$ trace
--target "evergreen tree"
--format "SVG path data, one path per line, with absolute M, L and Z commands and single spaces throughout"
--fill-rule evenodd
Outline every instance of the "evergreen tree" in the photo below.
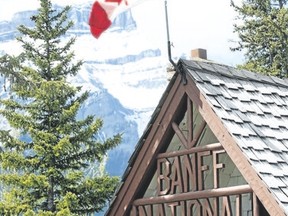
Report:
M 250 70 L 266 74 L 282 77 L 288 77 L 288 17 L 287 0 L 244 0 L 241 6 L 236 6 L 232 0 L 231 3 L 232 6 L 238 14 L 239 23 L 234 25 L 234 31 L 238 34 L 239 39 L 237 47 L 232 48 L 233 51 L 239 50 L 245 52 L 246 62 L 240 67 Z
M 93 116 L 88 116 L 82 120 L 76 119 L 77 113 L 89 95 L 89 92 L 82 92 L 80 87 L 73 86 L 66 80 L 70 76 L 75 76 L 82 65 L 82 61 L 75 61 L 71 46 L 75 43 L 75 38 L 63 38 L 68 29 L 74 24 L 68 20 L 67 15 L 70 7 L 65 7 L 62 11 L 57 11 L 53 8 L 50 0 L 40 0 L 40 7 L 37 14 L 30 18 L 36 23 L 32 29 L 21 25 L 17 28 L 22 35 L 16 39 L 22 44 L 23 52 L 17 56 L 4 55 L 0 59 L 0 73 L 6 80 L 7 91 L 10 95 L 9 99 L 0 99 L 0 115 L 6 118 L 9 123 L 10 130 L 6 129 L 0 131 L 0 142 L 2 146 L 0 153 L 0 166 L 1 170 L 0 181 L 5 190 L 1 195 L 0 208 L 0 215 L 81 215 L 100 211 L 111 197 L 118 181 L 117 177 L 111 177 L 106 174 L 92 177 L 85 176 L 85 170 L 91 164 L 95 166 L 101 161 L 109 149 L 113 148 L 121 142 L 121 135 L 117 134 L 103 141 L 99 141 L 99 132 L 104 121 Z

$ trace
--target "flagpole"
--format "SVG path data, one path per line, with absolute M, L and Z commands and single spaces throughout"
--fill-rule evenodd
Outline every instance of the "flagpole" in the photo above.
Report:
M 165 0 L 165 11 L 166 27 L 167 39 L 168 51 L 168 55 L 169 61 L 172 65 L 174 67 L 175 71 L 181 74 L 181 78 L 184 85 L 187 83 L 187 80 L 184 72 L 178 68 L 175 62 L 173 61 L 171 52 L 171 48 L 170 35 L 169 30 L 168 13 L 167 4 L 167 0 Z
M 172 59 L 171 52 L 171 46 L 170 37 L 169 28 L 168 13 L 167 4 L 167 0 L 165 0 L 165 10 L 166 26 L 167 41 L 168 45 L 167 43 L 168 47 L 168 57 L 170 62 L 173 66 L 174 67 L 176 68 L 176 64 L 175 63 Z

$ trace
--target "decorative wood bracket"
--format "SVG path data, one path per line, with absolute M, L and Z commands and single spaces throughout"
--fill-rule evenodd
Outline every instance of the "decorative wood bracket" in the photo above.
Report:
M 195 146 L 199 139 L 206 125 L 206 123 L 203 119 L 199 128 L 196 132 L 193 132 L 194 128 L 193 123 L 193 104 L 189 97 L 187 97 L 187 118 L 186 120 L 188 133 L 186 138 L 185 136 L 177 123 L 173 122 L 172 125 L 172 127 L 178 137 L 180 141 L 186 149 L 189 149 Z

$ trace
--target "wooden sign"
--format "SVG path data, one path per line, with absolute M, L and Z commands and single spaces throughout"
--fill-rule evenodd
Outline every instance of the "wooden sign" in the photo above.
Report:
M 219 143 L 209 145 L 191 148 L 175 152 L 162 153 L 157 156 L 157 196 L 134 200 L 130 215 L 151 216 L 164 216 L 169 215 L 189 216 L 193 215 L 216 216 L 228 216 L 232 215 L 241 216 L 243 207 L 242 208 L 243 199 L 247 208 L 253 209 L 253 196 L 252 191 L 249 185 L 239 185 L 221 188 L 219 183 L 224 177 L 219 173 L 232 164 L 225 164 L 218 159 L 227 153 L 225 151 Z M 206 182 L 207 177 L 210 181 Z

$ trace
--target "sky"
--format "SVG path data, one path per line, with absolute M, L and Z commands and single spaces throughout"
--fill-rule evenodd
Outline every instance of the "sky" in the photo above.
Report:
M 202 48 L 207 50 L 208 59 L 233 66 L 244 61 L 243 53 L 230 52 L 230 47 L 234 47 L 236 44 L 229 41 L 238 40 L 237 35 L 233 34 L 233 25 L 236 21 L 235 18 L 237 14 L 230 5 L 230 0 L 167 0 L 169 31 L 170 40 L 173 45 L 171 49 L 172 53 L 177 56 L 184 52 L 189 57 L 192 49 L 198 48 Z M 139 25 L 147 25 L 148 37 L 150 36 L 152 40 L 157 37 L 153 32 L 157 32 L 159 34 L 158 28 L 162 28 L 162 37 L 166 44 L 167 39 L 165 17 L 165 7 L 164 0 L 151 0 L 146 2 L 142 3 L 141 7 L 135 7 L 133 16 L 139 16 L 143 18 L 138 20 Z M 235 4 L 240 4 L 242 0 L 234 0 Z
M 236 12 L 230 6 L 230 0 L 167 0 L 169 31 L 170 40 L 173 45 L 172 50 L 172 55 L 179 56 L 183 55 L 190 56 L 191 49 L 202 48 L 207 50 L 208 58 L 215 61 L 233 66 L 240 63 L 244 60 L 242 53 L 231 52 L 229 48 L 236 45 L 230 41 L 237 40 L 237 36 L 233 32 L 233 24 L 235 21 Z M 167 34 L 165 14 L 165 7 L 164 0 L 141 0 L 141 4 L 132 8 L 132 13 L 141 29 L 144 29 L 143 34 L 152 42 L 159 41 L 162 46 L 167 44 Z M 39 7 L 39 0 L 0 0 L 0 20 L 9 20 L 16 11 L 33 10 Z M 52 2 L 60 5 L 64 5 L 76 3 L 91 2 L 92 5 L 93 0 L 52 0 Z M 242 0 L 234 0 L 237 3 Z
M 10 19 L 14 13 L 18 11 L 33 10 L 38 8 L 40 4 L 38 0 L 0 0 L 0 20 L 7 20 L 7 18 Z M 73 3 L 79 4 L 85 2 L 94 2 L 91 0 L 52 0 L 52 3 L 56 3 L 59 5 L 64 5 L 75 4 Z

